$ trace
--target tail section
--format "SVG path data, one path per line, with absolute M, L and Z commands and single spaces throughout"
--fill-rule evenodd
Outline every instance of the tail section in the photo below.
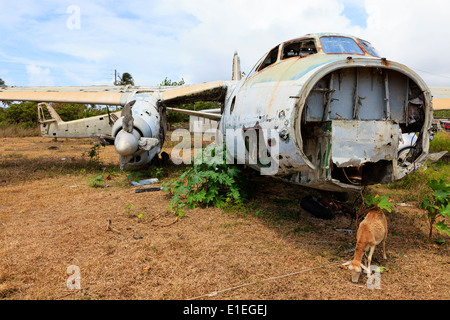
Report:
M 237 51 L 235 51 L 233 59 L 232 74 L 232 80 L 241 80 L 242 76 L 240 65 L 240 60 Z
M 52 118 L 52 119 L 56 120 L 57 123 L 63 122 L 61 118 L 54 108 L 48 104 L 47 105 L 46 104 L 47 108 L 47 109 L 50 114 Z
M 38 118 L 42 136 L 46 137 L 63 138 L 81 138 L 90 137 L 98 135 L 103 135 L 110 136 L 112 127 L 116 119 L 120 117 L 119 112 L 105 115 L 97 116 L 71 121 L 63 121 L 54 108 L 47 103 L 38 103 Z M 47 118 L 49 114 L 51 118 Z
M 46 103 L 39 103 L 38 106 L 38 115 L 39 123 L 53 122 L 57 122 L 58 123 L 63 122 L 60 116 L 59 115 L 52 106 Z M 43 107 L 45 106 L 47 110 L 51 117 L 51 119 L 47 120 L 45 116 Z
M 49 131 L 55 131 L 49 129 L 54 128 L 64 122 L 56 111 L 47 103 L 39 103 L 38 106 L 38 119 L 42 136 L 52 136 Z M 50 115 L 51 119 L 47 119 L 45 115 L 45 109 Z

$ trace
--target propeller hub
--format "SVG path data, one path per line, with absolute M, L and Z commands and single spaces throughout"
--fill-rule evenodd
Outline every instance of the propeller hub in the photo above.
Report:
M 121 130 L 117 135 L 115 139 L 115 148 L 117 152 L 118 153 L 123 156 L 127 156 L 131 155 L 137 151 L 139 147 L 139 137 L 134 132 L 132 133 L 126 132 L 128 131 Z

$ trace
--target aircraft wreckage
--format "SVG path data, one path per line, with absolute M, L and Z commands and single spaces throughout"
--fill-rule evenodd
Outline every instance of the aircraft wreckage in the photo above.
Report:
M 430 89 L 420 76 L 406 66 L 380 57 L 369 42 L 352 36 L 339 34 L 309 34 L 303 37 L 281 43 L 265 54 L 245 77 L 241 76 L 238 56 L 234 56 L 232 80 L 209 82 L 178 87 L 110 86 L 68 87 L 6 87 L 0 89 L 0 101 L 38 101 L 42 135 L 49 137 L 88 137 L 94 135 L 108 135 L 112 138 L 122 166 L 136 166 L 148 163 L 161 151 L 166 133 L 166 109 L 219 121 L 218 130 L 227 143 L 227 151 L 240 164 L 259 157 L 268 157 L 276 162 L 277 168 L 273 175 L 293 183 L 328 191 L 356 191 L 365 185 L 394 182 L 410 173 L 432 156 L 428 153 L 432 120 L 432 95 Z M 50 102 L 94 104 L 124 106 L 122 112 L 67 122 L 62 121 L 51 107 Z M 413 157 L 399 164 L 397 153 L 401 134 L 416 132 L 418 137 Z M 178 104 L 200 100 L 221 102 L 221 112 L 203 112 L 175 109 Z M 254 160 L 249 166 L 260 171 L 268 166 Z M 249 132 L 257 133 L 256 141 L 248 140 Z M 43 108 L 47 108 L 51 115 L 49 119 L 45 118 Z M 227 133 L 233 131 L 232 144 Z

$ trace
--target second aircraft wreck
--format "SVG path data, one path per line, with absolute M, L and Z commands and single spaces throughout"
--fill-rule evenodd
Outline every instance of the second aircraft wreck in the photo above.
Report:
M 248 163 L 249 159 L 256 158 L 248 165 L 260 171 L 267 166 L 256 159 L 268 157 L 277 163 L 275 176 L 294 183 L 328 191 L 357 191 L 364 185 L 393 182 L 407 175 L 427 160 L 432 119 L 432 97 L 429 87 L 415 72 L 403 65 L 380 57 L 369 42 L 352 36 L 337 34 L 309 34 L 303 37 L 281 43 L 264 55 L 246 76 L 242 79 L 237 54 L 234 59 L 232 80 L 211 82 L 179 87 L 143 87 L 139 86 L 115 87 L 7 87 L 0 90 L 0 101 L 31 101 L 44 102 L 39 107 L 42 135 L 54 137 L 87 137 L 95 134 L 108 135 L 112 138 L 122 166 L 142 165 L 148 163 L 161 151 L 166 133 L 166 109 L 219 121 L 218 129 L 226 143 L 228 153 L 240 163 Z M 64 123 L 50 107 L 49 102 L 82 103 L 125 106 L 122 112 Z M 413 159 L 399 164 L 397 154 L 401 133 L 418 133 L 418 138 Z M 200 112 L 176 109 L 176 105 L 197 100 L 221 101 L 221 112 Z M 51 115 L 51 119 L 45 119 L 42 110 L 46 105 Z M 256 134 L 257 140 L 248 139 L 250 130 Z M 233 131 L 232 143 L 227 135 Z

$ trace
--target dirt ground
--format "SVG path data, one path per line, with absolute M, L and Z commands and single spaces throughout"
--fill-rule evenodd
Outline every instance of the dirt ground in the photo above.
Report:
M 382 260 L 381 247 L 375 250 L 373 263 L 386 268 L 381 274 L 381 288 L 370 290 L 366 284 L 367 277 L 362 275 L 358 284 L 351 283 L 350 272 L 339 265 L 353 258 L 355 235 L 338 229 L 355 229 L 355 221 L 343 213 L 329 221 L 317 219 L 300 208 L 300 199 L 314 191 L 266 177 L 251 176 L 255 194 L 243 211 L 208 208 L 189 209 L 183 218 L 177 220 L 167 209 L 170 198 L 164 191 L 135 193 L 136 188 L 128 183 L 127 173 L 118 170 L 118 158 L 112 145 L 101 149 L 100 159 L 107 168 L 104 172 L 89 169 L 88 158 L 81 155 L 93 147 L 91 139 L 61 139 L 55 142 L 44 137 L 29 138 L 2 138 L 0 145 L 0 299 L 90 299 L 215 300 L 301 300 L 305 299 L 376 300 L 446 300 L 450 298 L 448 287 L 450 276 L 449 238 L 441 245 L 427 241 L 428 230 L 423 211 L 412 206 L 397 205 L 388 217 L 387 261 Z M 70 265 L 79 267 L 81 289 L 69 289 L 66 282 L 70 276 L 67 272 Z M 108 187 L 95 188 L 90 185 L 90 179 L 101 173 Z

